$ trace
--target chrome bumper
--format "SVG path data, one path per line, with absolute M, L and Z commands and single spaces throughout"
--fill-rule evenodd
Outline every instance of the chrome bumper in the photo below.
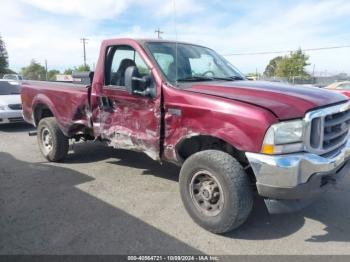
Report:
M 308 193 L 303 191 L 313 191 L 313 193 L 323 186 L 321 180 L 323 176 L 331 177 L 340 173 L 344 175 L 350 172 L 350 161 L 348 161 L 350 157 L 350 138 L 346 145 L 339 154 L 332 158 L 327 158 L 311 153 L 299 153 L 275 156 L 253 153 L 245 153 L 248 159 L 256 177 L 256 182 L 259 194 L 265 197 L 285 199 L 294 199 L 307 197 Z M 312 189 L 310 187 L 312 183 Z

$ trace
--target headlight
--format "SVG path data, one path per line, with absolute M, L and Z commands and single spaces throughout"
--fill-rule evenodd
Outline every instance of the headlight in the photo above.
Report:
M 5 105 L 0 105 L 0 110 L 6 110 L 7 108 L 7 106 Z
M 270 127 L 267 132 L 265 136 L 262 148 L 262 153 L 269 154 L 279 154 L 295 152 L 302 151 L 303 149 L 304 124 L 304 120 L 294 120 L 292 121 L 288 121 L 275 124 Z

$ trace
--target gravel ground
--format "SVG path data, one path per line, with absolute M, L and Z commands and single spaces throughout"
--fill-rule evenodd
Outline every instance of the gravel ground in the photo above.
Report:
M 214 235 L 202 229 L 193 222 L 183 208 L 178 191 L 178 178 L 179 168 L 169 164 L 160 165 L 143 154 L 120 150 L 114 150 L 97 143 L 86 143 L 74 144 L 66 161 L 58 164 L 49 163 L 40 155 L 35 137 L 29 137 L 27 133 L 31 128 L 25 124 L 12 126 L 0 126 L 0 254 L 197 254 L 201 253 L 218 254 L 350 254 L 350 177 L 345 178 L 336 191 L 325 193 L 321 199 L 308 208 L 292 214 L 276 215 L 269 215 L 261 199 L 256 197 L 254 209 L 249 219 L 240 229 L 225 235 Z

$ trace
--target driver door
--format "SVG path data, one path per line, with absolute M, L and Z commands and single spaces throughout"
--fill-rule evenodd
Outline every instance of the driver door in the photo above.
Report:
M 160 97 L 148 97 L 131 94 L 126 90 L 124 77 L 126 69 L 130 66 L 136 66 L 142 75 L 151 74 L 146 64 L 142 59 L 138 52 L 130 46 L 124 45 L 118 46 L 111 46 L 107 48 L 105 66 L 105 81 L 101 95 L 99 99 L 99 122 L 101 138 L 107 141 L 112 147 L 144 152 L 154 160 L 159 160 L 160 144 Z M 157 88 L 155 84 L 152 84 L 153 88 Z

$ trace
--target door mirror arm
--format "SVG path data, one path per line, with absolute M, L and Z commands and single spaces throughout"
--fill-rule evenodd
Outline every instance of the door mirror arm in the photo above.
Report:
M 143 96 L 150 96 L 151 94 L 151 90 L 150 88 L 146 88 L 144 91 L 136 90 L 133 91 L 133 94 L 135 94 Z

